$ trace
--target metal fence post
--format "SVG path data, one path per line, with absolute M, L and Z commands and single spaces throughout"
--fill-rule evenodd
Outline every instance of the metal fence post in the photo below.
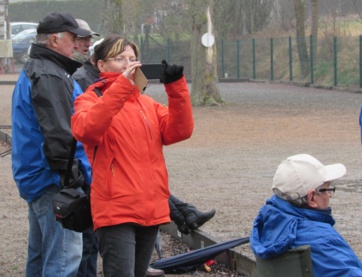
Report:
M 310 72 L 311 84 L 314 84 L 314 54 L 313 41 L 313 37 L 314 36 L 310 35 Z
M 337 38 L 335 35 L 333 40 L 334 44 L 334 86 L 337 86 L 338 82 L 338 61 L 337 56 L 338 54 L 337 49 L 338 51 L 337 44 Z
M 255 38 L 253 38 L 252 41 L 252 52 L 253 68 L 253 79 L 256 79 L 256 65 L 255 50 Z
M 289 63 L 290 81 L 293 81 L 293 66 L 292 51 L 292 38 L 293 37 L 289 36 Z
M 240 40 L 237 40 L 237 79 L 240 79 Z
M 360 62 L 359 61 L 360 72 L 359 76 L 360 82 L 360 88 L 362 88 L 362 35 L 360 35 L 359 38 L 359 42 Z
M 221 64 L 222 76 L 224 79 L 225 75 L 225 71 L 224 56 L 224 40 L 221 40 Z
M 171 57 L 170 51 L 171 53 L 170 46 L 170 39 L 168 39 L 167 42 L 167 62 L 170 63 L 171 62 L 170 55 Z
M 274 79 L 274 58 L 273 60 L 274 47 L 273 38 L 271 38 L 270 41 L 270 63 L 271 77 L 271 81 L 275 80 Z
M 142 35 L 141 34 L 140 41 L 140 53 L 142 58 L 144 54 L 144 40 Z

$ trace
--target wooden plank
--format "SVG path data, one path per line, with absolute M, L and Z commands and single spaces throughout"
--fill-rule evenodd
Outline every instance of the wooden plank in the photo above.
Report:
M 0 40 L 0 58 L 8 58 L 13 57 L 13 51 L 12 44 L 12 40 Z

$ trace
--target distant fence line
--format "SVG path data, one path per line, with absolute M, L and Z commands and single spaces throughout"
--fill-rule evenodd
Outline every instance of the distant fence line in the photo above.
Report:
M 271 38 L 246 38 L 235 40 L 226 40 L 216 41 L 218 60 L 218 78 L 282 81 L 288 81 L 301 82 L 324 86 L 362 87 L 362 35 L 339 38 L 335 36 L 318 38 L 317 48 L 314 48 L 315 42 L 312 36 L 303 38 L 297 37 Z M 191 58 L 190 41 L 175 42 L 169 41 L 162 45 L 153 40 L 145 42 L 142 38 L 140 43 L 142 62 L 147 63 L 154 63 L 166 59 L 171 63 L 184 64 L 186 77 L 191 79 Z M 307 55 L 299 59 L 298 50 L 298 41 L 306 44 Z M 308 69 L 302 73 L 301 66 Z

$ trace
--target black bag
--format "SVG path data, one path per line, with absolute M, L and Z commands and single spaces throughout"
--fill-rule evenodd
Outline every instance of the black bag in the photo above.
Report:
M 56 220 L 60 222 L 64 228 L 79 232 L 82 232 L 93 225 L 90 209 L 90 199 L 89 195 L 83 192 L 77 190 L 73 188 L 65 188 L 55 195 L 53 201 L 53 210 L 56 217 Z
M 69 229 L 78 232 L 82 232 L 93 225 L 91 214 L 90 201 L 90 190 L 85 193 L 80 189 L 76 189 L 83 187 L 84 179 L 83 175 L 78 170 L 78 165 L 76 162 L 76 169 L 77 175 L 70 184 L 69 180 L 73 170 L 73 161 L 77 142 L 74 138 L 73 141 L 70 157 L 68 161 L 67 170 L 64 180 L 63 189 L 53 197 L 53 213 L 55 214 L 56 220 L 62 224 L 63 228 Z

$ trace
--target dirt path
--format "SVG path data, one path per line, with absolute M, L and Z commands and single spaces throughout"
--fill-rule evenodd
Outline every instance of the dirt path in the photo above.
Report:
M 362 206 L 360 205 L 362 193 L 362 163 L 360 133 L 358 122 L 359 108 L 362 101 L 362 95 L 348 92 L 326 90 L 300 87 L 280 84 L 252 83 L 222 83 L 220 88 L 227 104 L 221 107 L 194 107 L 195 128 L 192 138 L 187 141 L 164 148 L 170 179 L 170 189 L 174 195 L 197 206 L 201 211 L 215 208 L 217 212 L 214 218 L 201 229 L 222 241 L 249 235 L 253 220 L 259 209 L 270 195 L 272 178 L 279 163 L 288 156 L 300 153 L 308 153 L 327 163 L 341 162 L 347 166 L 347 175 L 337 184 L 337 191 L 331 202 L 336 223 L 335 227 L 347 240 L 361 260 L 362 258 Z M 0 158 L 1 193 L 0 198 L 0 276 L 23 276 L 26 255 L 27 235 L 27 209 L 25 201 L 20 199 L 11 175 L 11 156 Z M 10 121 L 10 101 L 12 86 L 1 86 L 2 99 L 0 121 Z M 146 92 L 161 102 L 166 101 L 162 86 L 152 83 Z M 252 258 L 249 245 L 237 249 Z

